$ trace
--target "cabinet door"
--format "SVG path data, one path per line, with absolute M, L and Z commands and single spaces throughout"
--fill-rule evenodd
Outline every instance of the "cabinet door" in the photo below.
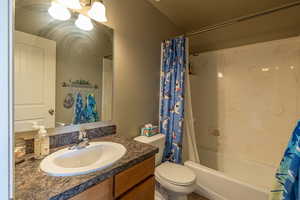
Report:
M 120 200 L 154 200 L 155 188 L 155 180 L 154 176 L 152 176 L 145 181 L 135 187 L 128 192 L 123 195 L 123 196 L 118 199 Z
M 153 175 L 154 175 L 155 162 L 155 158 L 154 156 L 120 173 L 115 176 L 115 198 L 116 198 L 128 191 L 136 185 L 137 185 L 149 177 Z
M 113 200 L 113 178 L 110 178 L 94 186 L 83 192 L 72 198 L 70 199 L 73 200 Z
M 15 131 L 18 132 L 28 131 L 32 130 L 32 122 L 37 121 L 40 125 L 44 125 L 48 128 L 54 128 L 55 124 L 55 116 L 54 112 L 55 106 L 55 87 L 56 65 L 56 42 L 54 41 L 17 31 L 15 31 L 15 42 L 14 46 L 15 58 L 14 62 L 15 100 L 14 104 L 15 112 Z

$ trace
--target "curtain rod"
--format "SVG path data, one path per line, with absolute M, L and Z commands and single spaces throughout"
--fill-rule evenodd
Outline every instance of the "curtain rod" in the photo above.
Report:
M 213 25 L 209 26 L 206 26 L 197 31 L 186 33 L 185 36 L 190 37 L 194 36 L 207 32 L 223 28 L 224 27 L 237 23 L 245 21 L 258 17 L 266 15 L 279 11 L 300 5 L 300 1 L 296 1 L 291 3 L 286 4 L 260 12 L 258 12 L 240 17 L 236 18 Z

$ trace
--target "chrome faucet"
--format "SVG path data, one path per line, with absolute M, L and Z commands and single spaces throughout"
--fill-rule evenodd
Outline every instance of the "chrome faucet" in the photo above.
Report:
M 77 149 L 77 150 L 85 148 L 89 145 L 89 141 L 86 130 L 84 127 L 80 127 L 80 129 L 77 143 L 70 147 L 69 150 L 73 150 Z

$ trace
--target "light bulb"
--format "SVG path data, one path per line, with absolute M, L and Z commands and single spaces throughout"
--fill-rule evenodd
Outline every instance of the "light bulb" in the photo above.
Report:
M 94 2 L 91 9 L 88 11 L 88 15 L 93 19 L 99 22 L 107 22 L 106 12 L 106 8 L 105 7 L 102 3 L 98 2 Z
M 88 18 L 88 17 L 81 14 L 79 14 L 79 16 L 77 20 L 75 21 L 75 25 L 79 28 L 86 31 L 89 31 L 93 29 L 93 25 L 90 18 Z
M 64 21 L 70 19 L 71 15 L 68 9 L 61 5 L 55 2 L 53 2 L 52 1 L 51 6 L 48 10 L 48 13 L 55 19 Z
M 67 7 L 71 9 L 78 9 L 76 10 L 82 9 L 82 7 L 79 0 L 58 0 L 58 2 Z
M 218 78 L 223 78 L 224 77 L 223 73 L 219 72 L 218 73 Z

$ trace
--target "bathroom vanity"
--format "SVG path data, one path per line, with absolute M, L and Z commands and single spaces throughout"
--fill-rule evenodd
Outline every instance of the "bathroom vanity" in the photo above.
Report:
M 142 199 L 149 200 L 153 200 L 154 198 L 155 181 L 154 176 L 154 157 L 152 157 L 140 163 L 133 166 L 128 169 L 117 174 L 113 177 L 109 178 L 102 182 L 71 198 L 73 200 L 103 200 L 105 199 L 110 200 L 114 199 L 127 200 Z
M 87 31 L 77 24 L 82 16 L 74 10 L 70 13 L 69 19 L 58 20 L 53 16 L 54 6 L 58 6 L 68 13 L 70 11 L 57 1 L 51 3 L 47 0 L 28 1 L 16 0 L 15 5 L 14 58 L 14 77 L 15 95 L 14 110 L 15 115 L 14 125 L 15 137 L 22 140 L 20 149 L 26 149 L 25 161 L 15 165 L 14 200 L 63 200 L 67 199 L 78 200 L 110 200 L 114 199 L 147 200 L 154 200 L 154 181 L 155 155 L 158 151 L 158 148 L 116 135 L 116 126 L 112 125 L 114 68 L 114 32 L 112 28 L 97 22 L 90 23 L 91 27 Z M 74 156 L 75 150 L 69 147 L 81 140 L 78 133 L 81 128 L 88 129 L 88 138 L 91 143 L 78 157 Z M 53 159 L 47 161 L 34 159 L 33 151 L 38 155 L 39 149 L 47 149 L 47 153 L 39 153 L 46 156 L 50 148 L 52 157 L 59 154 L 62 158 L 63 167 Z M 110 149 L 118 143 L 127 149 L 125 154 Z M 84 7 L 81 12 L 87 12 L 92 5 L 81 2 Z M 36 136 L 36 127 L 43 127 L 43 135 Z M 98 149 L 92 152 L 87 150 L 98 142 Z M 101 149 L 100 144 L 105 142 L 111 145 L 105 149 Z M 58 170 L 59 166 L 67 171 L 70 170 L 74 172 L 67 173 Z M 79 168 L 85 170 L 83 174 L 79 172 Z M 94 166 L 93 170 L 87 167 Z M 47 129 L 50 139 L 46 133 Z M 63 150 L 65 154 L 60 154 Z
M 91 141 L 112 142 L 121 144 L 125 147 L 127 151 L 125 155 L 113 165 L 105 169 L 83 175 L 59 177 L 51 176 L 40 170 L 40 166 L 41 160 L 34 160 L 29 153 L 25 162 L 16 165 L 15 170 L 16 174 L 15 199 L 19 200 L 28 199 L 44 200 L 46 199 L 55 200 L 57 199 L 62 200 L 66 199 L 77 200 L 111 200 L 115 199 L 130 200 L 139 199 L 150 200 L 154 200 L 154 189 L 155 181 L 154 177 L 155 159 L 155 154 L 159 151 L 155 147 L 128 139 L 118 135 L 112 135 L 94 139 Z M 50 149 L 52 153 L 64 148 L 67 146 Z

